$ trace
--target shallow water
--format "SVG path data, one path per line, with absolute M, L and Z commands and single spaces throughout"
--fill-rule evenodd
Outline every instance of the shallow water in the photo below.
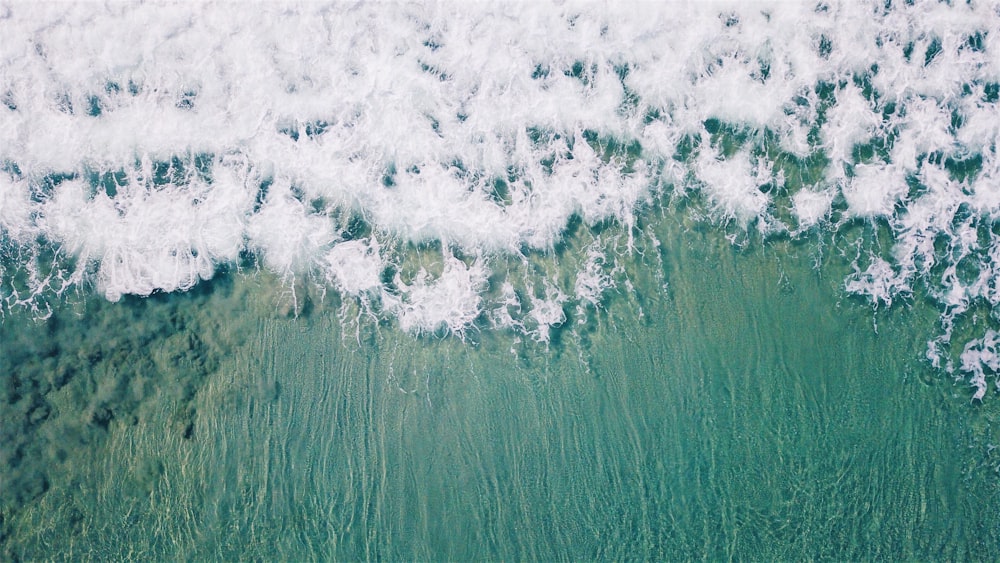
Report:
M 879 2 L 636 4 L 266 4 L 239 14 L 222 5 L 0 2 L 0 206 L 0 553 L 4 559 L 687 559 L 998 559 L 1000 466 L 994 437 L 1000 367 L 1000 10 L 987 3 Z
M 874 318 L 870 306 L 837 296 L 839 258 L 825 257 L 826 269 L 816 271 L 811 250 L 791 243 L 735 248 L 716 232 L 692 230 L 669 214 L 650 227 L 661 241 L 662 273 L 647 263 L 634 279 L 636 292 L 614 294 L 588 324 L 562 326 L 549 344 L 518 342 L 514 334 L 486 331 L 465 342 L 453 337 L 412 337 L 387 324 L 346 326 L 333 302 L 319 300 L 299 318 L 280 315 L 280 285 L 269 286 L 265 275 L 229 274 L 202 291 L 108 305 L 88 302 L 80 315 L 68 309 L 33 329 L 7 318 L 3 336 L 49 329 L 59 342 L 71 342 L 54 357 L 77 370 L 63 388 L 44 395 L 53 413 L 33 431 L 47 461 L 68 436 L 90 436 L 87 446 L 68 448 L 60 464 L 42 464 L 48 490 L 4 517 L 5 553 L 12 557 L 445 559 L 680 558 L 990 559 L 997 554 L 999 483 L 991 431 L 995 407 L 968 403 L 968 390 L 918 360 L 934 327 L 935 309 L 919 302 Z M 97 400 L 123 364 L 143 366 L 144 391 L 128 380 L 134 402 L 113 396 L 105 401 L 116 412 L 103 424 L 80 417 L 81 405 Z M 126 359 L 85 359 L 88 336 L 99 329 L 104 343 L 146 338 Z M 156 363 L 179 335 L 193 343 L 177 348 L 191 360 Z M 99 391 L 66 396 L 83 379 Z M 6 368 L 27 377 L 30 361 Z

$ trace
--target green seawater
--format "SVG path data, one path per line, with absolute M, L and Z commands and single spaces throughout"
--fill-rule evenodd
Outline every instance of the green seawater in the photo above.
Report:
M 718 228 L 663 213 L 642 228 L 661 243 L 625 259 L 633 291 L 620 286 L 582 323 L 572 317 L 546 345 L 485 328 L 465 337 L 403 334 L 390 322 L 359 321 L 352 304 L 300 287 L 298 316 L 287 305 L 289 287 L 253 270 L 224 274 L 190 292 L 110 303 L 86 299 L 65 305 L 43 323 L 10 313 L 0 326 L 4 391 L 4 472 L 0 549 L 3 559 L 524 560 L 656 559 L 996 560 L 1000 553 L 1000 451 L 993 451 L 997 397 L 971 405 L 969 387 L 931 369 L 923 359 L 927 340 L 935 336 L 938 310 L 920 299 L 880 311 L 842 291 L 848 261 L 830 245 L 780 240 L 734 247 Z

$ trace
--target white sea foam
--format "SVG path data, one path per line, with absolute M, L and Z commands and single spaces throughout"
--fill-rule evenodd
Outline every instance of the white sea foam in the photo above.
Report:
M 481 293 L 485 285 L 487 275 L 485 267 L 478 261 L 468 265 L 453 256 L 446 256 L 443 273 L 434 280 L 423 267 L 411 283 L 402 282 L 398 273 L 394 281 L 401 291 L 399 296 L 389 292 L 383 293 L 382 299 L 388 309 L 396 314 L 403 329 L 412 332 L 434 332 L 443 329 L 451 333 L 461 335 L 470 327 L 481 311 Z
M 265 3 L 244 11 L 222 4 L 0 2 L 0 294 L 5 306 L 35 306 L 71 287 L 95 286 L 107 297 L 187 289 L 249 252 L 282 277 L 310 276 L 393 317 L 407 330 L 465 332 L 479 319 L 547 341 L 575 302 L 581 315 L 612 285 L 608 247 L 562 261 L 570 275 L 513 282 L 507 279 L 508 258 L 557 248 L 576 219 L 586 227 L 615 224 L 632 248 L 638 214 L 665 192 L 703 199 L 713 220 L 760 232 L 809 237 L 856 222 L 888 226 L 894 246 L 864 248 L 844 288 L 885 304 L 920 291 L 941 303 L 943 335 L 929 354 L 935 359 L 973 302 L 1000 307 L 1000 243 L 989 228 L 1000 212 L 998 85 L 1000 81 L 1000 10 L 987 2 L 725 2 L 678 4 L 385 4 Z M 443 273 L 404 280 L 385 275 L 412 243 L 440 246 Z M 821 172 L 787 176 L 789 160 Z M 976 375 L 974 360 L 959 367 Z
M 325 270 L 327 282 L 334 286 L 345 294 L 353 296 L 361 296 L 369 292 L 376 291 L 381 287 L 381 273 L 385 266 L 380 254 L 380 247 L 376 239 L 369 238 L 362 240 L 344 241 L 337 244 L 327 253 L 326 258 L 327 263 Z
M 746 152 L 741 152 L 727 159 L 716 156 L 710 151 L 704 151 L 695 166 L 696 174 L 704 184 L 704 189 L 718 215 L 725 219 L 733 219 L 744 225 L 767 214 L 771 198 L 759 189 L 768 179 L 770 170 L 766 163 L 754 166 Z
M 563 307 L 568 298 L 557 286 L 546 279 L 543 283 L 543 294 L 539 296 L 530 295 L 531 307 L 529 318 L 533 326 L 528 333 L 538 342 L 549 343 L 552 337 L 552 329 L 561 326 L 566 320 L 566 314 Z
M 856 175 L 845 182 L 841 190 L 848 205 L 848 209 L 851 214 L 861 218 L 886 217 L 893 215 L 895 204 L 905 196 L 908 188 L 905 175 L 898 167 L 892 164 L 859 164 L 854 169 Z
M 587 248 L 585 267 L 577 274 L 574 286 L 574 292 L 578 305 L 577 310 L 578 322 L 582 323 L 586 322 L 586 307 L 600 307 L 603 295 L 609 289 L 616 285 L 606 267 L 606 255 L 601 249 L 601 242 L 599 238 Z
M 811 228 L 827 218 L 832 210 L 833 194 L 828 191 L 815 191 L 808 189 L 801 189 L 792 196 L 793 209 L 800 231 Z
M 246 229 L 249 247 L 262 253 L 266 265 L 280 273 L 292 273 L 305 269 L 332 245 L 337 236 L 334 231 L 334 224 L 324 215 L 311 212 L 307 205 L 294 196 L 290 182 L 282 177 L 272 184 L 259 211 L 250 216 Z

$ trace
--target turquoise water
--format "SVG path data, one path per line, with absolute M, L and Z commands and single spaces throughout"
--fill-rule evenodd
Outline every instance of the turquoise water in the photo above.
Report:
M 373 559 L 410 560 L 525 559 L 993 559 L 998 554 L 1000 484 L 991 428 L 998 412 L 992 403 L 970 404 L 968 386 L 942 377 L 920 360 L 938 313 L 921 301 L 874 314 L 869 304 L 844 297 L 840 283 L 849 265 L 830 248 L 825 255 L 789 241 L 733 247 L 720 233 L 666 212 L 646 226 L 663 244 L 628 262 L 635 292 L 615 292 L 587 323 L 561 326 L 549 344 L 519 342 L 512 334 L 485 330 L 467 338 L 405 335 L 389 323 L 351 322 L 334 297 L 313 300 L 296 318 L 281 306 L 283 286 L 262 274 L 231 273 L 196 291 L 107 304 L 96 300 L 60 311 L 41 325 L 10 316 L 2 326 L 3 342 L 25 347 L 58 346 L 50 360 L 6 354 L 4 372 L 25 383 L 57 364 L 67 380 L 38 395 L 49 410 L 31 430 L 26 460 L 47 484 L 4 507 L 3 552 L 7 558 L 193 559 Z
M 0 402 L 0 559 L 761 560 L 1000 560 L 1000 440 L 994 433 L 1000 389 L 1000 12 L 986 2 L 721 2 L 684 4 L 282 3 L 237 12 L 225 4 L 0 2 Z

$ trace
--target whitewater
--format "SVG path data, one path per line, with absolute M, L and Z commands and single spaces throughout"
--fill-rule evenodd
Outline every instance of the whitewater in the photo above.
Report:
M 248 8 L 229 3 L 0 3 L 0 314 L 26 308 L 43 317 L 66 295 L 96 291 L 108 299 L 187 290 L 227 269 L 268 268 L 296 289 L 305 280 L 356 302 L 367 316 L 393 320 L 406 332 L 464 335 L 471 330 L 505 330 L 542 342 L 571 317 L 582 323 L 610 289 L 629 290 L 620 265 L 653 241 L 641 218 L 674 200 L 700 202 L 704 221 L 726 231 L 735 244 L 788 238 L 818 245 L 824 235 L 859 226 L 889 233 L 860 245 L 843 289 L 885 309 L 913 299 L 931 299 L 940 309 L 940 335 L 926 347 L 929 362 L 972 383 L 972 398 L 983 399 L 1000 365 L 1000 154 L 1000 6 L 987 2 L 822 2 L 598 3 L 261 3 Z M 556 255 L 577 222 L 594 232 L 579 256 L 563 258 L 548 272 L 530 259 Z M 975 335 L 959 328 L 977 310 L 991 318 Z

